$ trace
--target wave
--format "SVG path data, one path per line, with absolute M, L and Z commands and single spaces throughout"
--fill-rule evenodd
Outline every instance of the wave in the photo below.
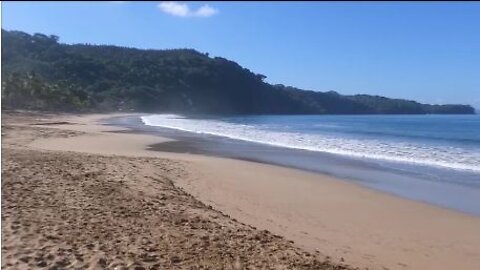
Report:
M 168 128 L 201 134 L 205 134 L 226 137 L 233 139 L 288 148 L 330 153 L 360 158 L 366 158 L 440 167 L 458 170 L 466 170 L 480 173 L 480 153 L 464 148 L 441 145 L 427 145 L 414 142 L 389 142 L 385 140 L 344 138 L 337 136 L 321 134 L 308 134 L 297 132 L 285 132 L 268 130 L 268 126 L 249 125 L 245 124 L 236 124 L 218 120 L 208 119 L 191 119 L 177 115 L 168 114 L 164 115 L 150 115 L 141 117 L 142 122 L 146 125 Z

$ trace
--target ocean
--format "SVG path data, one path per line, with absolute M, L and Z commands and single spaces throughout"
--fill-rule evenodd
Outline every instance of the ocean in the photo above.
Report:
M 197 141 L 196 147 L 209 153 L 288 166 L 338 176 L 365 186 L 404 197 L 474 214 L 480 215 L 480 115 L 300 115 L 286 116 L 272 115 L 250 116 L 220 116 L 190 117 L 170 114 L 141 116 L 141 120 L 146 127 L 155 128 L 174 137 L 183 136 L 183 139 Z

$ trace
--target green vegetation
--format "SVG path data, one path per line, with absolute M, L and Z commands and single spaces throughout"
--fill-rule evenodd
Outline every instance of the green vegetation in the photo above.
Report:
M 272 114 L 414 114 L 437 113 L 474 113 L 473 107 L 466 105 L 427 105 L 411 101 L 364 95 L 344 96 L 332 91 L 328 92 L 307 91 L 281 85 L 272 85 L 264 82 L 265 75 L 256 74 L 232 61 L 219 57 L 212 58 L 208 55 L 189 49 L 165 50 L 143 50 L 113 46 L 81 45 L 69 45 L 58 43 L 58 36 L 48 36 L 41 34 L 30 35 L 22 32 L 2 30 L 2 101 L 4 107 L 44 110 L 79 111 L 135 111 L 195 113 Z

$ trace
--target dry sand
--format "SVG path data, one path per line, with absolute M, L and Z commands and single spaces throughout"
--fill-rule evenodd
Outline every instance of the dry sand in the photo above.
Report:
M 100 261 L 102 265 L 111 265 L 115 263 L 153 265 L 174 269 L 207 266 L 214 269 L 238 267 L 284 269 L 302 268 L 321 269 L 335 266 L 323 262 L 327 255 L 334 262 L 375 269 L 480 269 L 480 218 L 380 193 L 332 177 L 264 164 L 205 156 L 147 151 L 148 146 L 168 139 L 146 135 L 108 132 L 121 129 L 101 125 L 97 121 L 107 116 L 103 115 L 49 117 L 43 121 L 48 124 L 34 127 L 27 124 L 42 121 L 30 115 L 21 121 L 12 116 L 15 121 L 3 123 L 2 195 L 2 264 L 15 262 L 25 250 L 30 250 L 33 261 L 45 245 L 50 253 L 60 246 L 41 232 L 31 231 L 32 226 L 38 229 L 37 223 L 61 236 L 53 237 L 64 244 L 69 238 L 76 246 L 73 251 L 82 253 L 84 265 L 91 266 Z M 37 193 L 39 183 L 42 188 L 38 192 L 47 192 L 54 200 L 38 204 L 32 199 L 24 203 L 21 199 Z M 142 251 L 142 237 L 149 239 L 156 248 L 152 251 Z M 38 218 L 31 211 L 45 212 L 51 202 L 55 211 Z M 207 228 L 198 227 L 197 217 L 213 225 Z M 90 250 L 85 245 L 93 238 L 99 245 Z M 266 230 L 294 241 L 295 246 L 286 240 L 260 230 Z M 155 263 L 146 262 L 141 256 L 155 256 Z M 69 254 L 68 264 L 82 265 Z M 169 193 L 162 205 L 159 198 L 166 189 Z M 198 249 L 203 243 L 207 234 L 208 248 Z M 80 239 L 71 236 L 82 232 L 86 235 Z M 179 238 L 165 239 L 165 235 L 174 235 Z M 99 251 L 104 252 L 101 260 L 96 257 Z M 59 203 L 68 199 L 72 206 Z M 82 209 L 86 204 L 97 210 Z M 23 247 L 25 240 L 34 243 Z M 194 229 L 184 224 L 196 224 Z M 29 209 L 18 214 L 18 209 Z M 86 225 L 77 225 L 86 219 Z M 205 204 L 211 206 L 220 212 L 210 209 Z M 175 221 L 184 216 L 178 225 Z
M 96 142 L 96 133 L 103 128 L 94 126 L 88 127 L 80 122 L 72 125 L 44 115 L 34 115 L 2 113 L 2 269 L 218 269 L 348 269 L 324 260 L 321 256 L 303 251 L 284 238 L 239 222 L 199 201 L 173 184 L 176 180 L 190 177 L 185 162 L 161 158 L 104 155 L 37 149 L 30 145 L 39 140 L 57 140 L 87 137 Z M 107 145 L 97 146 L 108 151 L 115 150 Z M 129 149 L 128 141 L 124 141 L 124 149 Z M 110 142 L 118 142 L 114 136 Z M 86 149 L 92 146 L 86 143 Z M 109 140 L 100 142 L 107 144 Z

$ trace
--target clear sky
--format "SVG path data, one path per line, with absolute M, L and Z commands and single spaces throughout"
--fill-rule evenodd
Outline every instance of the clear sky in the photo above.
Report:
M 268 82 L 294 86 L 305 89 L 325 91 L 334 90 L 344 94 L 364 93 L 411 99 L 432 103 L 468 103 L 480 109 L 480 2 L 359 2 L 148 2 L 109 1 L 109 2 L 2 2 L 2 28 L 9 30 L 20 30 L 31 34 L 35 32 L 58 35 L 63 43 L 111 44 L 131 47 L 160 49 L 171 48 L 191 48 L 230 59 L 255 72 L 266 75 Z

